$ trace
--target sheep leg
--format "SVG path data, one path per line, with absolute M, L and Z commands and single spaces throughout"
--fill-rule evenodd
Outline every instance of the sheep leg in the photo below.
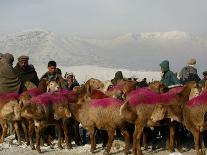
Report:
M 108 135 L 108 140 L 106 148 L 104 152 L 104 154 L 109 154 L 113 141 L 115 132 L 115 130 L 109 130 L 107 131 Z
M 144 128 L 143 133 L 143 146 L 146 150 L 147 146 L 147 132 Z
M 34 150 L 35 148 L 32 138 L 33 132 L 34 130 L 33 129 L 34 125 L 33 121 L 29 120 L 29 127 L 28 131 L 29 129 L 28 133 L 30 145 L 31 149 Z
M 14 122 L 14 127 L 17 137 L 18 145 L 21 145 L 21 140 L 19 131 L 19 127 L 17 122 Z
M 175 125 L 172 123 L 169 124 L 170 133 L 168 134 L 170 134 L 170 138 L 169 141 L 170 139 L 169 145 L 169 149 L 172 153 L 174 150 L 174 146 L 175 132 Z
M 205 146 L 205 144 L 203 138 L 203 132 L 201 132 L 200 134 L 200 138 L 199 141 L 200 139 L 201 152 L 202 155 L 206 155 Z
M 72 147 L 71 143 L 71 139 L 69 137 L 68 133 L 68 129 L 66 120 L 63 120 L 63 126 L 65 138 L 66 145 L 67 149 L 71 149 Z
M 37 126 L 35 126 L 36 140 L 36 150 L 40 153 L 41 153 L 40 144 L 41 134 L 42 128 L 40 122 L 37 122 L 40 124 Z
M 25 141 L 27 142 L 27 145 L 31 144 L 29 143 L 28 132 L 27 128 L 25 124 L 24 120 L 22 120 L 21 125 L 23 129 L 25 137 Z
M 90 135 L 91 148 L 90 152 L 93 153 L 94 153 L 94 152 L 96 148 L 95 135 L 95 129 L 93 128 L 91 128 L 89 129 Z
M 125 141 L 125 148 L 124 152 L 125 154 L 129 154 L 130 152 L 129 151 L 130 137 L 130 136 L 127 130 L 125 129 L 121 129 L 121 132 L 124 137 Z
M 200 150 L 199 143 L 199 131 L 193 131 L 192 134 L 193 132 L 195 146 L 196 154 L 199 155 L 200 155 L 200 151 L 199 148 Z
M 61 144 L 61 125 L 59 121 L 56 126 L 58 131 L 58 147 L 59 149 L 63 149 L 63 148 Z
M 3 129 L 2 134 L 0 141 L 0 143 L 3 143 L 4 141 L 4 139 L 7 133 L 8 128 L 7 123 L 7 122 L 3 120 L 1 123 L 2 129 Z

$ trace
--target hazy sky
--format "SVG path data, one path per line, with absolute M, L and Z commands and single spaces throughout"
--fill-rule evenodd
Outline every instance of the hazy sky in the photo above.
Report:
M 207 34 L 207 0 L 0 0 L 0 34 L 5 34 L 25 30 L 25 29 L 42 28 L 52 31 L 65 34 L 82 36 L 87 37 L 107 37 L 130 32 L 136 32 L 169 31 L 175 30 L 203 34 Z

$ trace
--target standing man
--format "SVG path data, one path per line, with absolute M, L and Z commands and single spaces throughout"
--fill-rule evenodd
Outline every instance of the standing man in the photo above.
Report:
M 197 81 L 195 82 L 199 83 L 200 79 L 197 73 L 197 69 L 195 68 L 196 60 L 197 59 L 192 58 L 188 60 L 187 65 L 188 66 L 183 67 L 179 74 L 180 80 L 182 84 L 184 84 L 189 81 Z
M 38 79 L 37 72 L 35 70 L 34 66 L 30 64 L 29 66 L 28 62 L 29 58 L 30 57 L 23 55 L 19 57 L 18 56 L 18 61 L 15 67 L 14 68 L 15 72 L 18 74 L 20 79 L 23 84 L 27 81 L 34 83 L 37 87 L 39 83 L 39 77 Z
M 21 83 L 19 78 L 15 71 L 14 72 L 13 63 L 14 59 L 12 54 L 7 53 L 5 54 L 1 54 L 0 57 L 0 94 L 3 93 L 19 93 L 21 92 L 20 87 L 21 87 Z
M 115 85 L 120 81 L 124 79 L 122 72 L 123 71 L 117 71 L 115 74 L 115 76 L 111 81 L 113 85 Z
M 169 65 L 169 61 L 167 60 L 165 60 L 160 63 L 160 64 L 162 75 L 161 80 L 160 82 L 164 84 L 168 87 L 172 85 L 176 85 L 181 83 L 180 82 L 179 80 L 172 71 L 170 71 Z
M 51 81 L 55 81 L 59 84 L 60 88 L 66 88 L 66 85 L 64 80 L 59 72 L 59 70 L 57 73 L 57 68 L 56 68 L 57 66 L 55 61 L 49 61 L 48 64 L 48 71 L 40 78 L 40 82 L 39 83 L 38 88 L 44 92 L 46 92 L 47 88 L 47 83 Z

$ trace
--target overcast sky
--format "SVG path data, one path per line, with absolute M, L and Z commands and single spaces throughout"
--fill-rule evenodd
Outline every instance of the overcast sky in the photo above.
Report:
M 65 34 L 82 36 L 87 37 L 108 37 L 131 32 L 139 33 L 140 32 L 169 31 L 175 30 L 201 34 L 207 34 L 207 0 L 0 0 L 0 34 L 6 34 L 21 31 L 26 29 L 43 28 L 47 30 Z

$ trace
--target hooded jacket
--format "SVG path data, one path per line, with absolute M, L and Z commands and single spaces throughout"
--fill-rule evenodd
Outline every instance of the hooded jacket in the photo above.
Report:
M 179 80 L 172 71 L 170 71 L 169 65 L 169 61 L 167 60 L 165 60 L 160 63 L 161 70 L 162 68 L 163 75 L 160 82 L 166 85 L 167 86 L 175 85 L 180 84 L 180 81 Z

